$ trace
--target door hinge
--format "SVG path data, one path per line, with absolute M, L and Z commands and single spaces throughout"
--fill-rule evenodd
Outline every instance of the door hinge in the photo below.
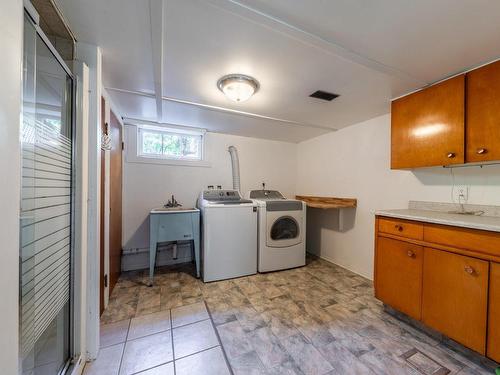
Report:
M 122 140 L 121 145 L 122 150 L 124 150 L 124 143 Z
M 106 273 L 104 276 L 104 286 L 105 288 L 108 287 L 108 276 Z

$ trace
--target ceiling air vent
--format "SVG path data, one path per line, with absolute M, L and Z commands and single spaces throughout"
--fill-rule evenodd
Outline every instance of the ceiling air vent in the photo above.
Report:
M 333 93 L 325 92 L 327 91 L 318 90 L 310 95 L 310 97 L 311 97 L 327 101 L 331 101 L 339 96 L 339 95 Z

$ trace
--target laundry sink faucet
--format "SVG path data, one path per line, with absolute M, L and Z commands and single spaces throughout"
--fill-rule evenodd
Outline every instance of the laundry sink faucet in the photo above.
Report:
M 178 202 L 175 198 L 173 194 L 170 201 L 169 199 L 168 202 L 163 206 L 166 208 L 168 208 L 179 207 L 183 205 L 179 203 Z

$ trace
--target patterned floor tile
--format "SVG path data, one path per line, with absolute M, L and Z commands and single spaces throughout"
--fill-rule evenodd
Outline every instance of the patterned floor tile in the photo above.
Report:
M 307 266 L 295 269 L 256 275 L 206 284 L 194 277 L 194 268 L 191 263 L 159 268 L 155 271 L 154 288 L 147 288 L 148 276 L 147 271 L 135 271 L 122 274 L 112 294 L 108 307 L 101 318 L 101 323 L 114 323 L 161 311 L 187 311 L 206 302 L 208 311 L 202 318 L 210 317 L 215 325 L 222 345 L 235 374 L 403 374 L 420 375 L 435 372 L 449 370 L 449 374 L 492 374 L 491 370 L 468 356 L 449 347 L 441 339 L 411 325 L 400 315 L 398 319 L 379 301 L 374 298 L 372 282 L 345 269 L 320 259 L 307 256 Z M 110 343 L 123 342 L 123 329 L 116 332 L 116 340 L 110 339 Z M 405 360 L 404 355 L 412 350 L 419 351 Z

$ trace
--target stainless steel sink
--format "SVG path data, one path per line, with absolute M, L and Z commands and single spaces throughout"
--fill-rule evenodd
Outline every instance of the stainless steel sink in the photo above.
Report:
M 448 211 L 449 214 L 469 215 L 480 216 L 484 214 L 484 211 L 463 211 L 458 210 L 454 211 Z

